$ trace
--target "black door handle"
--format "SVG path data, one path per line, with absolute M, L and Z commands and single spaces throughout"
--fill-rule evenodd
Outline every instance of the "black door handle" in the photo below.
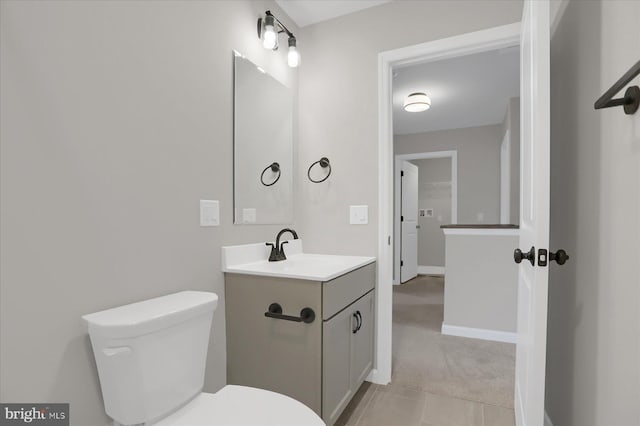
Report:
M 300 313 L 299 317 L 288 315 L 282 314 L 283 311 L 281 306 L 277 303 L 272 303 L 269 307 L 267 312 L 264 313 L 265 317 L 280 319 L 284 320 L 297 322 L 312 323 L 315 319 L 315 313 L 312 308 L 307 307 L 303 308 Z
M 554 253 L 553 252 L 549 252 L 549 261 L 556 261 L 558 265 L 564 265 L 570 258 L 567 254 L 565 250 L 561 249 Z
M 356 311 L 356 312 L 358 319 L 358 325 L 356 331 L 356 332 L 360 330 L 362 325 L 362 316 L 360 312 L 361 311 Z
M 352 333 L 354 334 L 357 333 L 357 332 L 359 328 L 359 322 L 357 312 L 352 314 L 353 318 L 355 318 L 356 322 L 355 328 L 352 329 Z
M 518 248 L 514 250 L 514 260 L 517 264 L 521 263 L 523 259 L 525 260 L 529 260 L 532 266 L 535 265 L 535 248 L 533 247 L 532 246 L 529 252 L 523 252 Z

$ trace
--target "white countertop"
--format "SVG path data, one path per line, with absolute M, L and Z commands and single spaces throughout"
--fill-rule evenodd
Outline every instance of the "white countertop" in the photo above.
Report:
M 366 265 L 375 262 L 375 257 L 313 254 L 302 253 L 302 242 L 298 240 L 291 240 L 284 248 L 287 259 L 282 261 L 268 262 L 270 248 L 263 243 L 238 246 L 228 246 L 222 248 L 222 268 L 224 272 L 242 274 L 275 277 L 320 281 L 328 281 Z

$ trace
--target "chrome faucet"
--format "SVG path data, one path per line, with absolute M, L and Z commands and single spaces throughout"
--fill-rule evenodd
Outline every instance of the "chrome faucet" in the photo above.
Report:
M 298 239 L 298 236 L 295 230 L 289 228 L 285 228 L 280 231 L 277 235 L 275 245 L 272 243 L 266 243 L 267 246 L 271 246 L 271 251 L 269 259 L 270 262 L 277 261 L 286 260 L 286 256 L 283 249 L 284 244 L 288 243 L 288 241 L 283 241 L 285 242 L 280 243 L 280 239 L 283 234 L 287 232 L 291 233 L 293 235 L 294 239 Z

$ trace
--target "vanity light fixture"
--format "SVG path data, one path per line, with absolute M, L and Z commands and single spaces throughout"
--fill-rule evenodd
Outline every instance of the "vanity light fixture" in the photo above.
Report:
M 429 97 L 423 92 L 414 92 L 409 95 L 404 102 L 403 109 L 408 112 L 420 112 L 425 111 L 429 109 L 431 105 L 431 101 Z
M 274 50 L 278 50 L 278 35 L 285 32 L 288 37 L 288 52 L 287 61 L 289 66 L 293 68 L 298 67 L 300 62 L 300 55 L 296 45 L 296 39 L 293 33 L 286 28 L 269 10 L 266 10 L 264 18 L 259 18 L 257 24 L 258 37 L 262 40 L 263 46 L 267 49 Z

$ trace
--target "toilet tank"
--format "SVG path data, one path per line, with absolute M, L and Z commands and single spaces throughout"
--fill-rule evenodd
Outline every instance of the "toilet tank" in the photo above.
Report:
M 185 291 L 123 306 L 83 316 L 87 324 L 96 362 L 106 413 L 117 422 L 123 425 L 130 425 L 155 421 L 177 409 L 202 391 L 211 323 L 218 299 L 217 295 L 209 292 Z

